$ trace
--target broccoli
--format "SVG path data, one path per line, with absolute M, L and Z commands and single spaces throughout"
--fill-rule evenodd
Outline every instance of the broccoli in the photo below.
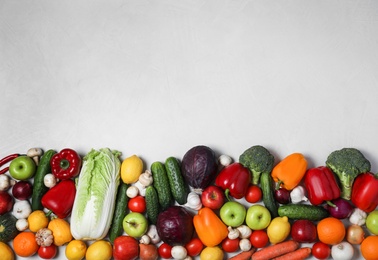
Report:
M 252 175 L 252 184 L 258 185 L 259 183 L 260 175 L 264 172 L 271 172 L 273 168 L 274 164 L 274 156 L 264 147 L 260 145 L 256 145 L 249 148 L 242 153 L 239 158 L 239 163 L 246 167 L 251 171 Z
M 328 156 L 326 162 L 326 166 L 330 168 L 338 178 L 340 182 L 341 190 L 341 197 L 349 201 L 351 196 L 352 187 L 354 180 L 359 174 L 371 171 L 371 164 L 358 149 L 354 148 L 342 148 L 344 149 L 334 151 Z

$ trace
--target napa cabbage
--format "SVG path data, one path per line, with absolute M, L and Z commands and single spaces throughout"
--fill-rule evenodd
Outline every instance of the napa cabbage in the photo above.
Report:
M 104 238 L 108 233 L 113 215 L 118 186 L 120 182 L 120 170 L 121 162 L 119 158 L 121 152 L 107 148 L 102 148 L 98 150 L 92 149 L 83 159 L 83 164 L 77 182 L 77 190 L 71 215 L 71 232 L 74 238 L 78 240 L 98 240 Z

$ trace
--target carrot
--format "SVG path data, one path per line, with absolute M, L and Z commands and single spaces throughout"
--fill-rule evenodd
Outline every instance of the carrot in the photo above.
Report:
M 278 257 L 274 258 L 274 260 L 303 260 L 310 256 L 311 254 L 311 248 L 309 247 L 302 247 L 304 248 L 300 248 L 294 251 L 283 255 Z
M 249 260 L 254 252 L 256 251 L 256 248 L 252 248 L 248 251 L 243 251 L 236 255 L 235 255 L 228 259 L 230 260 Z
M 273 244 L 263 248 L 251 255 L 251 260 L 269 260 L 275 257 L 277 257 L 293 251 L 299 248 L 299 243 L 293 240 L 290 240 L 282 242 L 275 244 Z

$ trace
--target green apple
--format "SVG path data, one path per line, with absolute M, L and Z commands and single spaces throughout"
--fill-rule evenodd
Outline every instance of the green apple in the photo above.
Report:
M 220 215 L 221 219 L 227 226 L 236 227 L 237 227 L 243 224 L 245 220 L 246 212 L 246 208 L 241 203 L 234 201 L 227 201 L 220 209 Z
M 135 238 L 139 238 L 143 236 L 147 231 L 148 227 L 148 223 L 147 219 L 143 214 L 136 212 L 130 212 L 124 217 L 123 222 L 123 228 L 126 233 L 130 236 Z
M 11 176 L 12 177 L 17 180 L 25 180 L 29 179 L 33 177 L 36 171 L 36 165 L 32 158 L 25 155 L 22 155 L 12 160 L 9 166 L 9 172 Z
M 366 220 L 366 226 L 369 232 L 370 232 L 375 235 L 378 235 L 378 210 L 373 210 L 375 211 L 370 212 L 367 217 Z
M 255 204 L 255 205 L 250 206 L 247 211 L 246 218 L 246 224 L 253 230 L 262 230 L 266 228 L 267 228 L 270 223 L 271 219 L 271 215 L 268 209 L 264 206 L 259 204 Z

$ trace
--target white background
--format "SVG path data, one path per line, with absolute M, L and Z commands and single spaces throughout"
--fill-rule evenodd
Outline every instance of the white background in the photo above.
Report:
M 250 146 L 260 144 L 268 148 L 278 160 L 293 152 L 303 152 L 311 166 L 323 165 L 330 151 L 346 147 L 355 147 L 361 150 L 372 163 L 372 171 L 378 171 L 378 1 L 320 1 L 184 0 L 99 1 L 0 0 L 0 158 L 14 152 L 24 153 L 31 147 L 60 150 L 66 147 L 74 148 L 84 155 L 92 148 L 107 147 L 121 151 L 123 158 L 136 154 L 142 157 L 147 167 L 153 162 L 172 155 L 181 158 L 188 149 L 199 144 L 208 145 L 218 153 L 228 154 L 235 159 Z

